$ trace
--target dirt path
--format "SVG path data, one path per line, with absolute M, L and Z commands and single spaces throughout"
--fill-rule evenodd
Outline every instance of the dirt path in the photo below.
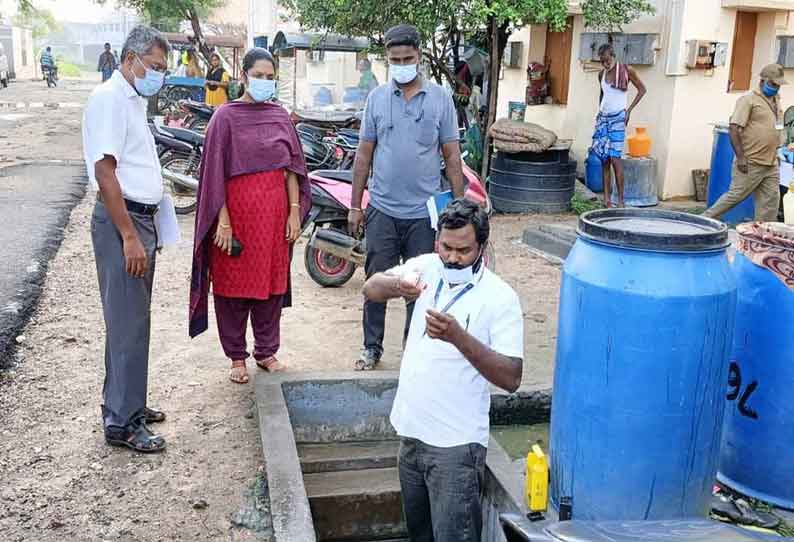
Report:
M 251 492 L 261 491 L 261 449 L 254 415 L 252 387 L 229 384 L 215 328 L 191 342 L 187 337 L 186 313 L 191 245 L 192 216 L 182 220 L 184 243 L 163 253 L 158 261 L 154 293 L 149 395 L 151 406 L 166 410 L 170 419 L 156 428 L 168 438 L 169 450 L 160 456 L 145 456 L 107 447 L 103 442 L 99 409 L 103 371 L 103 327 L 88 227 L 92 203 L 90 195 L 74 209 L 62 246 L 50 265 L 39 309 L 24 332 L 15 367 L 0 375 L 0 541 L 188 540 L 192 541 L 267 540 L 270 533 L 266 515 L 256 511 L 266 503 Z M 297 306 L 284 314 L 281 358 L 295 370 L 349 370 L 361 343 L 361 271 L 344 289 L 322 289 L 310 281 L 303 268 L 301 239 L 293 266 Z M 522 295 L 527 330 L 525 386 L 548 386 L 551 378 L 560 269 L 528 254 L 517 241 L 529 218 L 499 217 L 493 227 L 499 271 Z M 389 312 L 384 368 L 398 369 L 403 311 L 400 303 L 393 303 Z M 79 148 L 62 148 L 63 156 L 79 155 Z

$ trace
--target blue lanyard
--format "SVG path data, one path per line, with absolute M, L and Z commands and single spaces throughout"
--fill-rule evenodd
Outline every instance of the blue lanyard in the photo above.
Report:
M 469 283 L 449 301 L 445 307 L 440 311 L 445 314 L 457 301 L 467 293 L 474 287 L 474 283 Z M 437 307 L 440 296 L 443 286 L 443 279 L 440 279 L 435 293 L 434 300 L 434 308 Z

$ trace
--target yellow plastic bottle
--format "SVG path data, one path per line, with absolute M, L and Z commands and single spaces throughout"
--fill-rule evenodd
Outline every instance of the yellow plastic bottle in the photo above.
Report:
M 527 502 L 530 512 L 543 512 L 547 510 L 548 496 L 549 471 L 547 459 L 539 445 L 535 444 L 527 456 L 525 489 Z
M 794 225 L 794 183 L 789 185 L 788 192 L 784 195 L 783 199 L 784 221 L 786 225 Z

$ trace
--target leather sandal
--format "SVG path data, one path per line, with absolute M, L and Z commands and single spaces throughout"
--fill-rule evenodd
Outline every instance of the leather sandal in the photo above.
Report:
M 247 384 L 249 381 L 249 377 L 247 373 L 247 369 L 245 360 L 233 360 L 231 368 L 232 370 L 229 377 L 230 381 L 231 381 L 237 384 Z M 239 373 L 234 372 L 235 369 L 243 369 L 243 371 Z M 235 374 L 240 375 L 235 377 Z
M 105 429 L 105 438 L 107 443 L 113 446 L 126 447 L 141 453 L 155 453 L 164 451 L 166 447 L 166 442 L 162 437 L 154 434 L 149 430 L 145 423 L 142 422 L 135 425 L 131 425 L 126 427 L 109 427 Z
M 145 422 L 148 424 L 164 422 L 166 419 L 166 415 L 164 412 L 149 408 L 150 407 L 144 407 L 143 413 L 145 418 Z
M 256 363 L 258 367 L 268 372 L 285 372 L 287 369 L 287 365 L 280 361 L 274 356 L 271 356 L 263 360 L 257 360 Z

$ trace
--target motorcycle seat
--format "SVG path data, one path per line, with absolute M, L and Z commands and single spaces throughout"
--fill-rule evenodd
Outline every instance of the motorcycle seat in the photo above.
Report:
M 206 116 L 211 116 L 214 112 L 215 108 L 209 105 L 191 100 L 186 100 L 182 103 L 186 108 L 193 112 L 200 113 Z
M 191 130 L 181 128 L 162 126 L 161 129 L 169 134 L 175 139 L 197 146 L 201 146 L 204 144 L 205 136 Z
M 300 123 L 296 125 L 296 129 L 298 132 L 302 132 L 316 139 L 321 139 L 329 135 L 329 131 L 323 128 L 319 127 L 309 124 L 304 123 Z
M 319 177 L 324 179 L 337 181 L 352 184 L 353 180 L 353 170 L 317 170 L 311 173 L 311 177 Z

